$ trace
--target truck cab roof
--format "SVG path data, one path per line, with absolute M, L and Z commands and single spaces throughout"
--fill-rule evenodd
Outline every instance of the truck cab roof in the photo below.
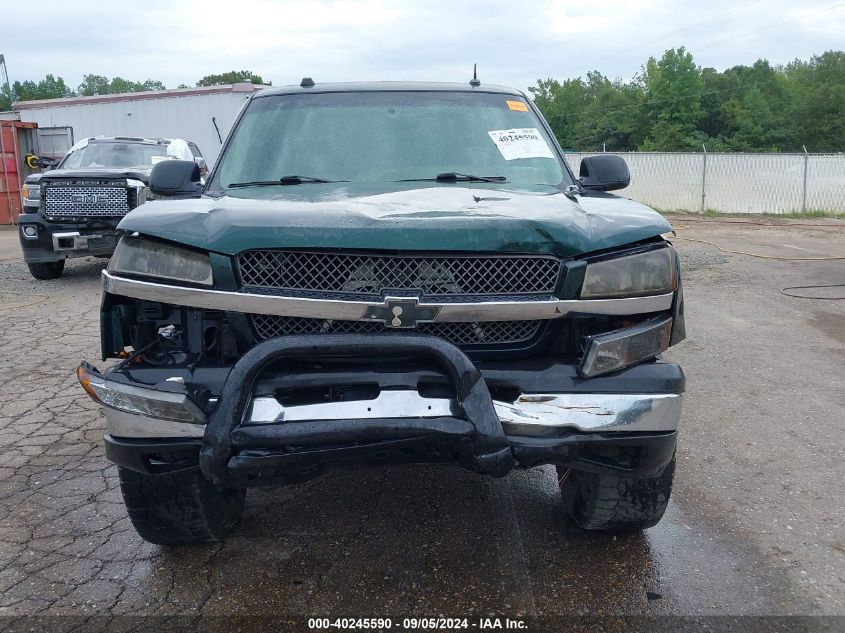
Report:
M 87 140 L 88 143 L 132 143 L 152 145 L 168 145 L 175 140 L 180 140 L 182 139 L 167 138 L 115 136 L 99 136 L 95 137 L 89 137 Z M 185 139 L 186 144 L 192 142 Z
M 301 84 L 275 87 L 265 89 L 257 93 L 254 98 L 302 93 L 353 92 L 470 92 L 494 93 L 521 96 L 526 96 L 521 91 L 506 86 L 491 84 L 484 84 L 477 86 L 472 86 L 468 83 L 450 82 L 419 82 L 397 81 L 316 83 L 308 84 L 305 78 Z

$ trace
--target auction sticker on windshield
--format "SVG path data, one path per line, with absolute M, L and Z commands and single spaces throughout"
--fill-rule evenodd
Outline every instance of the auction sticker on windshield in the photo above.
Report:
M 499 130 L 489 131 L 488 133 L 503 157 L 507 161 L 519 159 L 536 158 L 554 158 L 551 150 L 537 128 L 523 128 L 521 129 Z

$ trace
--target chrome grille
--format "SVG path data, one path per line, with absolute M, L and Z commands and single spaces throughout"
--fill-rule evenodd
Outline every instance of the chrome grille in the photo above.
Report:
M 458 346 L 489 344 L 513 344 L 528 341 L 536 336 L 543 322 L 542 320 L 525 320 L 521 321 L 420 323 L 414 331 L 440 337 Z M 324 333 L 395 333 L 408 332 L 408 329 L 394 329 L 385 327 L 383 323 L 360 321 L 332 320 L 253 314 L 251 318 L 257 334 L 260 338 L 265 339 L 287 335 L 317 334 Z
M 338 292 L 360 295 L 378 295 L 391 290 L 414 290 L 428 297 L 479 295 L 550 295 L 554 292 L 562 262 L 553 256 L 504 255 L 500 256 L 442 256 L 366 255 L 260 250 L 242 252 L 237 258 L 243 287 L 250 290 Z
M 45 212 L 51 216 L 116 216 L 125 215 L 130 209 L 128 188 L 118 186 L 105 186 L 94 183 L 75 183 L 71 185 L 63 185 L 49 184 L 45 186 Z

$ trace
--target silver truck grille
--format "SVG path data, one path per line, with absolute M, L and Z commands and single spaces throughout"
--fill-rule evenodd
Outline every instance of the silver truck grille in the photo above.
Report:
M 93 183 L 81 185 L 45 185 L 45 212 L 51 216 L 119 216 L 124 215 L 130 210 L 129 199 L 129 191 L 126 187 L 106 186 L 99 186 Z
M 479 295 L 550 295 L 554 293 L 562 261 L 552 256 L 503 255 L 499 256 L 442 256 L 366 255 L 260 250 L 251 250 L 239 254 L 238 261 L 243 288 L 276 291 L 303 291 L 332 292 L 378 296 L 390 290 L 414 291 L 428 297 Z
M 490 344 L 515 344 L 531 340 L 538 334 L 543 320 L 526 320 L 523 321 L 420 323 L 413 331 L 438 336 L 458 346 Z M 278 316 L 254 314 L 251 318 L 257 334 L 260 338 L 265 339 L 287 335 L 331 333 L 402 333 L 410 330 L 386 328 L 383 323 Z

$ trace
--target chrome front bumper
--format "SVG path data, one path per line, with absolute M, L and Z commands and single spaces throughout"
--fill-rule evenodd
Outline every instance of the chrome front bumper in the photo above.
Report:
M 671 432 L 677 430 L 680 421 L 682 394 L 569 394 L 524 394 L 512 402 L 492 401 L 506 436 L 547 437 L 571 431 L 609 433 Z M 375 399 L 339 403 L 335 402 L 289 407 L 284 407 L 275 398 L 255 398 L 246 411 L 244 424 L 261 425 L 293 423 L 310 420 L 401 418 L 433 418 L 459 414 L 456 400 L 441 398 L 424 398 L 415 391 L 384 391 Z M 200 421 L 192 423 L 167 420 L 105 407 L 108 435 L 127 438 L 203 438 L 206 426 Z M 149 389 L 135 389 L 134 394 L 145 390 L 155 399 L 157 391 Z
M 155 387 L 143 386 L 123 373 L 102 374 L 84 362 L 78 370 L 81 385 L 93 398 L 107 406 L 108 432 L 105 441 L 115 461 L 136 469 L 155 469 L 156 455 L 173 443 L 195 452 L 202 475 L 217 485 L 236 487 L 261 486 L 344 464 L 453 462 L 480 474 L 501 477 L 517 465 L 528 467 L 545 463 L 577 463 L 586 468 L 604 468 L 650 473 L 670 460 L 680 418 L 683 379 L 676 365 L 658 363 L 628 372 L 662 375 L 661 367 L 675 367 L 675 378 L 668 381 L 641 381 L 598 377 L 588 383 L 574 376 L 571 364 L 552 384 L 572 387 L 565 393 L 548 393 L 545 386 L 506 402 L 492 396 L 508 389 L 487 387 L 497 382 L 494 374 L 487 379 L 462 351 L 440 338 L 416 334 L 387 336 L 376 334 L 346 335 L 324 334 L 270 339 L 254 346 L 231 367 L 220 389 L 213 392 L 217 400 L 205 400 L 208 391 L 197 392 L 194 397 L 205 399 L 202 408 L 189 398 L 195 387 L 178 380 L 157 382 Z M 451 382 L 454 391 L 419 389 L 430 381 L 395 382 L 388 374 L 370 399 L 321 402 L 285 407 L 271 384 L 254 387 L 269 365 L 285 358 L 312 358 L 317 348 L 325 357 L 424 357 L 442 367 L 437 376 Z M 586 445 L 629 446 L 638 456 L 636 465 L 602 462 L 601 455 Z M 653 393 L 625 393 L 623 388 L 639 384 Z M 584 391 L 588 384 L 604 393 Z M 337 380 L 328 375 L 325 382 L 331 386 Z
M 52 242 L 54 251 L 58 252 L 65 251 L 73 251 L 87 249 L 89 240 L 101 239 L 103 236 L 99 234 L 82 235 L 79 231 L 70 231 L 68 232 L 56 232 L 52 234 Z

